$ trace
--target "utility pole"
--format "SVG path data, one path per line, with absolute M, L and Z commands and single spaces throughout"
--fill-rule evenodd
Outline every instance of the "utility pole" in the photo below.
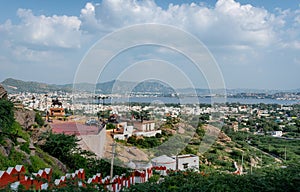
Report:
M 241 167 L 241 175 L 243 171 L 243 162 L 244 150 L 242 154 Z
M 48 114 L 48 110 L 47 99 L 48 95 L 46 93 L 45 96 L 45 106 L 46 110 L 45 111 L 46 115 L 45 113 L 46 117 L 46 121 L 50 120 L 49 119 Z
M 113 165 L 114 161 L 115 151 L 116 142 L 114 141 L 112 145 L 112 157 L 111 162 L 110 177 L 111 181 L 113 177 Z
M 178 160 L 178 154 L 176 154 L 176 171 L 180 170 L 179 169 Z
M 285 147 L 285 162 L 286 160 L 287 152 L 286 149 L 286 145 Z
M 252 176 L 252 168 L 253 164 L 252 166 L 253 163 L 250 159 L 250 173 Z

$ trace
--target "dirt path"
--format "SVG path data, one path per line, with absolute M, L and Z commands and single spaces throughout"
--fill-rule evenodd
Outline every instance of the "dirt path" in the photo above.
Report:
M 149 161 L 148 155 L 140 149 L 136 148 L 138 147 L 129 146 L 125 146 L 124 144 L 116 142 L 115 158 L 117 158 L 121 160 L 123 162 L 127 163 L 131 160 L 132 161 Z M 111 136 L 109 131 L 107 131 L 106 134 L 106 142 L 105 147 L 104 158 L 111 159 L 112 157 L 112 148 L 114 141 Z

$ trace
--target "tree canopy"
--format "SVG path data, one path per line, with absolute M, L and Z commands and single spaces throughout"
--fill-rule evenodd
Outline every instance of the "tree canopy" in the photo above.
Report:
M 15 120 L 14 117 L 13 107 L 13 103 L 4 99 L 0 99 L 0 130 L 5 131 L 6 131 L 11 128 Z

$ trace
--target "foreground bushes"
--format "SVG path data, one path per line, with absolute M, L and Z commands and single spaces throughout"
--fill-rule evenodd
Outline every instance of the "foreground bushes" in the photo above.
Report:
M 252 174 L 240 175 L 234 175 L 226 173 L 213 172 L 209 174 L 203 175 L 198 173 L 192 172 L 176 172 L 171 174 L 167 177 L 159 184 L 154 183 L 150 183 L 139 184 L 131 187 L 128 191 L 232 191 L 293 191 L 300 191 L 300 166 L 297 164 L 292 164 L 287 166 L 287 168 L 270 168 L 257 170 Z

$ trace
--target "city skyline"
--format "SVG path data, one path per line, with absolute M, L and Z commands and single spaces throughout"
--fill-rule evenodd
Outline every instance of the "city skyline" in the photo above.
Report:
M 33 0 L 24 2 L 15 1 L 1 2 L 0 27 L 0 65 L 1 69 L 0 81 L 10 77 L 27 81 L 35 81 L 60 84 L 72 82 L 77 69 L 81 61 L 93 44 L 113 31 L 136 24 L 151 23 L 164 24 L 176 27 L 189 33 L 199 39 L 207 48 L 213 56 L 220 68 L 227 88 L 288 89 L 296 89 L 300 87 L 297 83 L 300 79 L 298 72 L 300 68 L 300 58 L 299 54 L 300 46 L 300 5 L 295 1 L 284 2 L 279 0 L 271 3 L 266 1 L 227 0 L 211 1 L 183 1 L 179 0 L 157 1 L 112 1 L 107 0 L 90 2 L 85 0 L 70 2 L 49 1 L 41 2 Z M 143 60 L 158 59 L 177 65 L 193 80 L 194 74 L 192 69 L 186 69 L 175 62 L 185 62 L 176 52 L 166 49 L 148 46 L 126 52 L 115 58 L 105 72 L 100 81 L 109 81 L 114 79 L 133 63 Z M 143 75 L 142 67 L 137 67 L 134 76 Z M 205 82 L 193 82 L 196 87 L 206 87 Z M 120 62 L 128 63 L 120 69 L 116 70 Z M 135 81 L 133 75 L 127 75 L 128 81 Z M 178 79 L 177 87 L 186 87 Z M 164 67 L 166 76 L 171 75 L 167 67 Z

